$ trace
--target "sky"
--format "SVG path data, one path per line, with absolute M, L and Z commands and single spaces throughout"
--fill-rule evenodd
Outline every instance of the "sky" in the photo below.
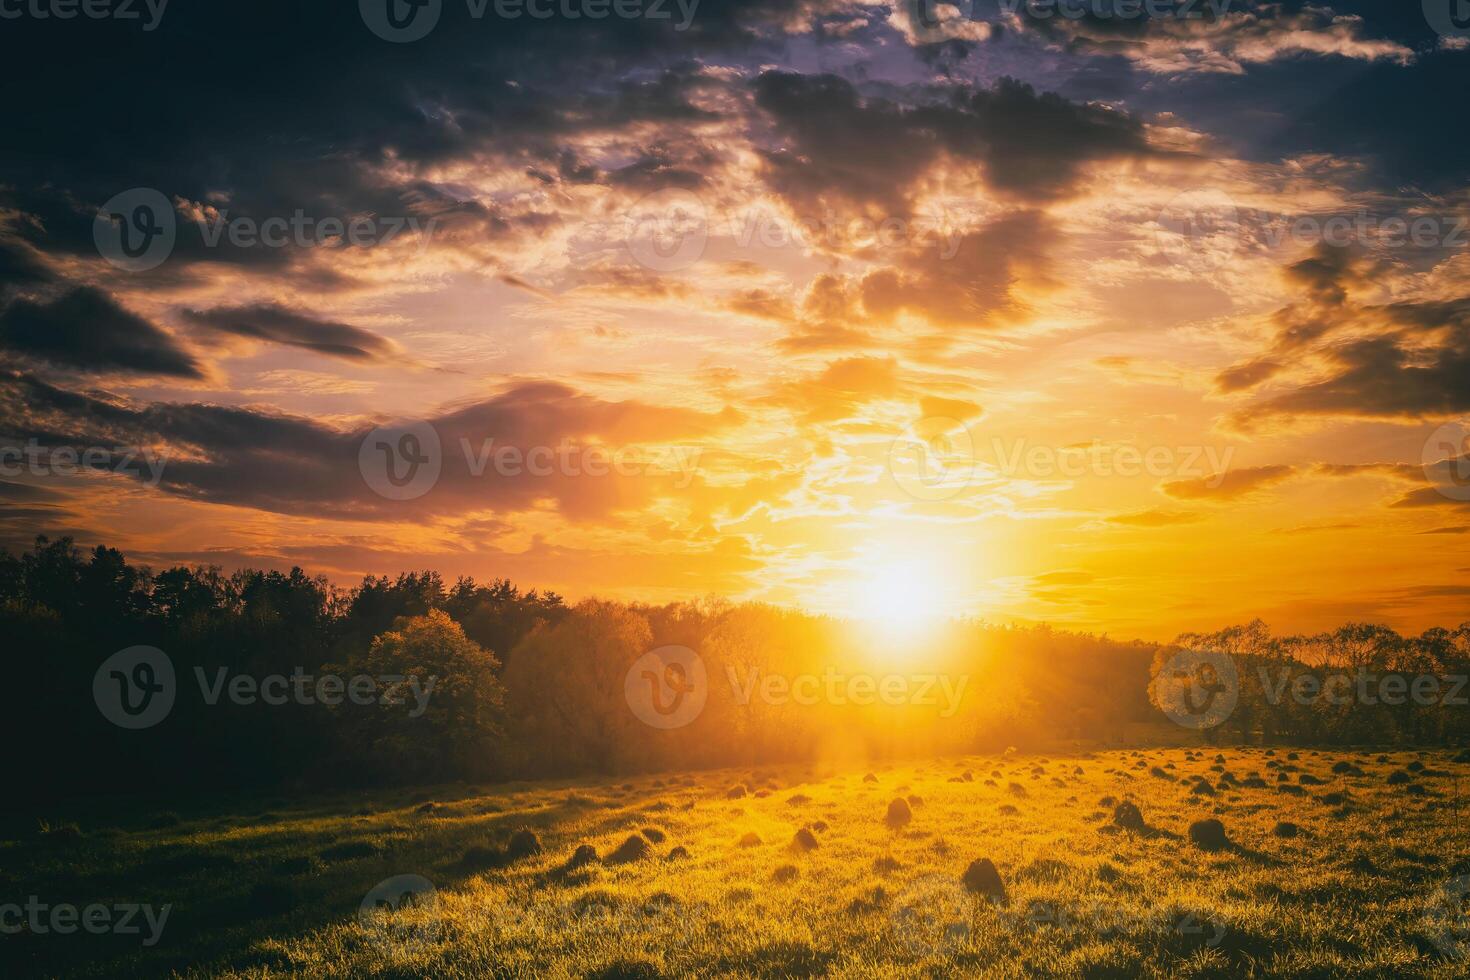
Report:
M 1260 617 L 1282 633 L 1370 620 L 1413 632 L 1470 619 L 1470 429 L 1470 133 L 1458 102 L 1470 88 L 1470 20 L 1453 1 L 1308 3 L 929 0 L 447 0 L 218 4 L 0 0 L 0 545 L 20 550 L 39 533 L 117 547 L 148 566 L 303 567 L 338 582 L 423 568 L 587 596 L 663 602 L 718 594 L 852 616 L 895 600 L 935 613 L 1162 639 Z

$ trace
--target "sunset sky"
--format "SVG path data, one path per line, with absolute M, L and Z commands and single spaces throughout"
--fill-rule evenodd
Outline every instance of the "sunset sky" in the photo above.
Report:
M 304 568 L 348 585 L 363 574 L 427 568 L 562 592 L 659 601 L 718 594 L 850 615 L 899 588 L 939 612 L 1164 639 L 1260 616 L 1282 633 L 1369 619 L 1409 631 L 1470 620 L 1470 491 L 1443 484 L 1433 434 L 1470 416 L 1470 37 L 1437 34 L 1418 2 L 1242 3 L 1196 18 L 1049 17 L 992 0 L 915 12 L 908 0 L 709 0 L 637 18 L 477 17 L 452 0 L 424 38 L 395 44 L 369 29 L 371 3 L 173 3 L 150 31 L 124 20 L 0 20 L 6 102 L 0 136 L 0 446 L 145 447 L 165 460 L 160 474 L 11 467 L 0 478 L 0 537 L 14 550 L 39 533 L 116 546 L 141 563 Z M 376 426 L 428 422 L 441 444 L 438 482 L 411 500 L 388 499 L 364 473 L 363 441 Z M 99 248 L 98 209 L 133 188 L 161 194 L 177 239 L 158 265 L 139 272 Z M 627 464 L 625 474 L 473 472 L 487 439 L 496 447 L 598 447 Z M 264 244 L 226 229 L 300 215 L 306 221 L 372 219 L 384 242 Z

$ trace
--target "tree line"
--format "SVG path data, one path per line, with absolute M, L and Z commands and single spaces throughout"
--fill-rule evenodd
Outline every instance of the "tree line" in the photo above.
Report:
M 1332 745 L 1393 744 L 1464 744 L 1470 740 L 1470 621 L 1454 629 L 1432 628 L 1417 636 L 1403 636 L 1381 624 L 1353 623 L 1322 634 L 1274 636 L 1260 619 L 1210 633 L 1188 633 L 1156 652 L 1150 675 L 1150 700 L 1159 707 L 1193 697 L 1196 705 L 1204 705 L 1203 689 L 1210 684 L 1226 689 L 1234 705 L 1220 723 L 1200 730 L 1209 741 L 1274 742 Z
M 1202 733 L 1207 740 L 1441 743 L 1467 737 L 1466 712 L 1449 702 L 1370 705 L 1297 697 L 1307 675 L 1324 679 L 1341 670 L 1406 671 L 1449 679 L 1470 672 L 1470 625 L 1405 638 L 1381 626 L 1352 625 L 1320 636 L 1275 637 L 1259 622 L 1158 645 L 1053 629 L 954 621 L 913 649 L 836 619 L 768 605 L 710 599 L 657 605 L 590 600 L 570 605 L 553 592 L 523 591 L 508 581 L 445 580 L 432 570 L 366 579 L 347 589 L 305 572 L 177 566 L 158 571 L 130 563 L 115 549 L 38 538 L 30 551 L 0 554 L 0 626 L 6 637 L 13 696 L 3 718 L 19 796 L 233 791 L 606 774 L 793 761 L 848 763 L 883 756 L 999 750 L 1009 746 L 1129 744 L 1160 736 L 1195 737 L 1164 720 L 1160 676 L 1183 650 L 1223 651 L 1236 668 L 1237 698 L 1229 717 Z M 140 645 L 164 652 L 172 668 L 178 692 L 165 719 L 140 731 L 121 728 L 101 710 L 94 684 L 114 653 Z M 639 668 L 650 651 L 684 648 L 696 655 L 704 678 L 696 710 L 661 728 L 635 703 L 674 676 Z M 355 678 L 373 681 L 370 698 L 346 697 Z

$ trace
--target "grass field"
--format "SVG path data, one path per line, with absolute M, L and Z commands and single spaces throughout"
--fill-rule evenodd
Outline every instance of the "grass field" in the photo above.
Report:
M 602 781 L 446 787 L 409 793 L 241 802 L 174 814 L 121 810 L 77 815 L 0 843 L 0 904 L 150 905 L 162 929 L 126 935 L 56 931 L 50 918 L 2 937 L 4 975 L 469 977 L 888 976 L 1465 976 L 1470 944 L 1462 895 L 1470 881 L 1470 844 L 1459 810 L 1459 783 L 1470 767 L 1447 752 L 1325 752 L 1283 749 L 1122 751 L 1077 755 L 976 756 L 831 773 L 791 766 Z M 1219 819 L 1229 842 L 1190 838 L 1192 822 Z M 993 861 L 1005 895 L 987 889 L 978 859 Z M 598 855 L 579 867 L 567 866 L 581 844 Z M 1129 825 L 1127 802 L 1136 804 L 1143 826 Z

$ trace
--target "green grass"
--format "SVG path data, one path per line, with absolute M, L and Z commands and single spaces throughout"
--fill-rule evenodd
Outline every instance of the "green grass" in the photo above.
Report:
M 0 967 L 9 975 L 353 976 L 364 977 L 952 976 L 1465 976 L 1470 936 L 1462 909 L 1436 904 L 1442 885 L 1470 872 L 1470 851 L 1457 812 L 1457 777 L 1470 772 L 1446 753 L 1288 751 L 1194 749 L 1075 755 L 978 756 L 880 767 L 834 773 L 785 766 L 601 781 L 444 787 L 397 793 L 212 805 L 160 820 L 145 810 L 48 815 L 50 830 L 0 844 L 0 902 L 171 904 L 161 942 L 146 950 L 138 937 L 32 934 L 0 936 Z M 378 882 L 411 873 L 435 884 L 436 900 L 360 922 L 358 905 Z M 648 858 L 561 870 L 578 844 L 591 844 L 602 858 L 646 828 L 655 831 Z M 959 881 L 971 860 L 992 859 L 1009 891 L 1006 905 L 968 894 Z M 1224 851 L 1202 852 L 1187 836 L 1191 821 L 1220 818 L 1234 844 Z M 1142 833 L 1116 829 L 1107 799 L 1136 802 L 1148 826 Z M 535 831 L 543 853 L 509 861 L 498 851 L 521 827 Z M 1265 786 L 1226 785 L 1211 797 L 1190 792 L 1196 775 L 1220 784 L 1223 770 Z M 912 821 L 897 831 L 883 822 L 891 799 L 913 796 Z M 1417 760 L 1430 771 L 1411 776 L 1421 796 L 1386 778 Z M 791 846 L 802 827 L 813 827 L 814 850 Z M 1283 770 L 1293 786 L 1312 776 L 1298 796 L 1277 789 Z M 1272 834 L 1279 820 L 1301 826 L 1294 839 Z M 1362 776 L 1331 772 L 1344 759 L 1362 767 Z

